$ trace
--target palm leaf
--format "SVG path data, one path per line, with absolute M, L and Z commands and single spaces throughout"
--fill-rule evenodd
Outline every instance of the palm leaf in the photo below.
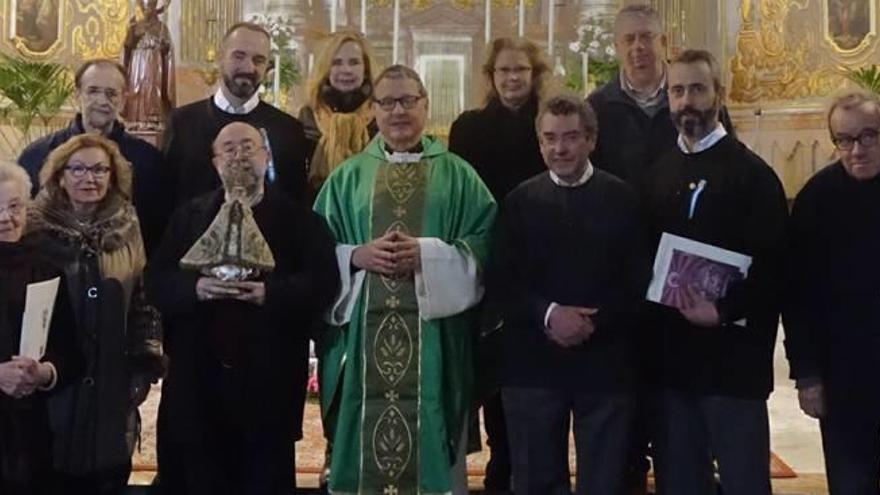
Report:
M 874 93 L 880 96 L 880 65 L 872 65 L 852 70 L 848 70 L 847 74 L 847 78 L 859 86 L 866 90 Z

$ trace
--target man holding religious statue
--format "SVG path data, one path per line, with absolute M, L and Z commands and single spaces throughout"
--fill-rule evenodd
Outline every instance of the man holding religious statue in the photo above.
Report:
M 269 157 L 258 129 L 239 121 L 223 127 L 213 143 L 213 162 L 224 187 L 195 198 L 178 209 L 149 267 L 148 288 L 166 323 L 166 348 L 172 363 L 164 383 L 158 421 L 158 460 L 163 493 L 212 494 L 287 494 L 294 484 L 294 439 L 300 437 L 308 367 L 308 330 L 332 300 L 339 286 L 333 241 L 319 216 L 297 205 L 281 193 L 264 187 L 264 179 Z

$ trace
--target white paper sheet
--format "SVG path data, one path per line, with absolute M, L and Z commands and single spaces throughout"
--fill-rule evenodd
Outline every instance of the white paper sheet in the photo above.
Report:
M 23 315 L 19 355 L 39 361 L 45 353 L 52 316 L 60 279 L 60 277 L 49 280 L 27 285 L 25 309 Z

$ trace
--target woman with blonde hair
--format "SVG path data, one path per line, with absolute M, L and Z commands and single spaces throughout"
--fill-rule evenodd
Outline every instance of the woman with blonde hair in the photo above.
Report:
M 40 173 L 41 188 L 28 218 L 28 230 L 42 251 L 62 265 L 76 320 L 78 345 L 84 356 L 84 378 L 50 399 L 49 408 L 54 437 L 54 460 L 57 488 L 72 493 L 118 493 L 126 484 L 131 468 L 130 459 L 138 432 L 137 406 L 145 399 L 150 383 L 160 377 L 163 366 L 161 346 L 161 326 L 157 312 L 145 302 L 141 276 L 146 262 L 139 223 L 131 202 L 132 169 L 113 142 L 99 135 L 90 133 L 73 137 L 50 154 Z
M 362 150 L 377 131 L 371 110 L 372 80 L 376 69 L 368 43 L 360 34 L 352 32 L 338 32 L 330 37 L 316 63 L 308 87 L 309 104 L 301 110 L 300 119 L 304 126 L 307 139 L 312 147 L 308 152 L 311 157 L 309 172 L 309 185 L 313 196 L 317 193 L 326 178 L 342 161 Z

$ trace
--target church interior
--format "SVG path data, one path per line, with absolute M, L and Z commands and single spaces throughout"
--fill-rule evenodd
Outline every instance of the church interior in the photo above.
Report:
M 349 30 L 365 33 L 380 68 L 399 62 L 416 70 L 425 82 L 430 105 L 426 132 L 446 139 L 452 123 L 461 112 L 482 105 L 486 89 L 480 69 L 490 40 L 504 35 L 529 38 L 543 50 L 552 66 L 554 84 L 585 97 L 617 72 L 611 37 L 613 15 L 624 5 L 644 2 L 658 9 L 664 21 L 669 59 L 687 48 L 706 48 L 722 63 L 727 105 L 739 139 L 774 168 L 790 201 L 813 174 L 835 159 L 835 149 L 827 133 L 827 98 L 843 88 L 864 85 L 880 89 L 880 11 L 880 1 L 795 0 L 169 0 L 159 15 L 171 38 L 171 56 L 165 63 L 173 106 L 178 107 L 211 95 L 218 85 L 217 48 L 224 31 L 239 21 L 253 21 L 272 33 L 272 69 L 260 89 L 263 100 L 296 117 L 307 100 L 306 85 L 324 40 L 334 31 Z M 139 0 L 0 0 L 0 158 L 14 160 L 26 145 L 67 125 L 75 113 L 72 78 L 75 67 L 92 58 L 110 58 L 125 63 L 127 32 L 144 14 Z M 789 379 L 781 329 L 775 351 L 775 389 L 769 400 L 774 494 L 815 495 L 827 493 L 818 422 L 800 412 L 795 384 Z M 307 400 L 304 439 L 297 443 L 297 475 L 300 487 L 317 487 L 325 452 L 316 398 Z M 134 458 L 131 486 L 150 485 L 156 472 L 154 419 L 160 391 L 157 386 L 142 407 L 143 440 Z M 129 131 L 154 144 L 160 143 L 165 124 L 158 120 L 127 122 Z M 485 453 L 473 453 L 467 461 L 471 489 L 480 491 Z M 858 4 L 841 15 L 844 4 Z

